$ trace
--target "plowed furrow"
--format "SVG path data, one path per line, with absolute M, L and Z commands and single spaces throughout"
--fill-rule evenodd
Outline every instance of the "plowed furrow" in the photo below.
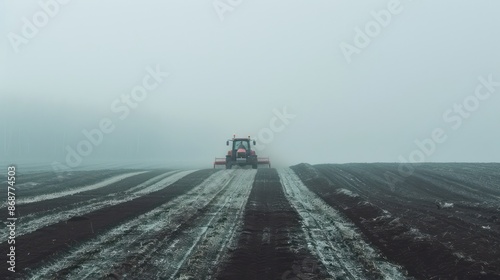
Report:
M 400 267 L 392 264 L 381 258 L 378 252 L 363 240 L 362 236 L 354 225 L 307 188 L 291 169 L 287 168 L 279 171 L 281 181 L 285 189 L 285 193 L 290 202 L 300 215 L 302 219 L 302 227 L 306 235 L 309 246 L 314 255 L 318 257 L 334 279 L 405 279 Z
M 152 258 L 146 261 L 146 265 L 140 270 L 134 270 L 131 276 L 136 279 L 145 276 L 150 279 L 205 279 L 210 278 L 221 256 L 227 250 L 227 246 L 232 239 L 239 224 L 256 172 L 252 170 L 235 170 L 234 176 L 228 184 L 208 203 L 194 216 L 190 223 L 186 223 L 174 234 L 156 250 Z
M 17 208 L 18 215 L 25 216 L 38 212 L 46 211 L 67 206 L 93 198 L 115 193 L 138 185 L 165 172 L 165 170 L 158 170 L 160 171 L 141 172 L 137 173 L 137 172 L 116 176 L 92 185 L 75 188 L 67 191 L 42 195 L 31 199 L 21 200 Z
M 338 180 L 337 165 L 323 165 L 314 172 L 314 167 L 300 165 L 292 167 L 300 176 L 310 190 L 320 197 L 329 205 L 342 213 L 360 229 L 366 238 L 384 254 L 392 262 L 402 265 L 409 275 L 423 279 L 453 278 L 489 279 L 498 275 L 498 255 L 495 246 L 498 240 L 494 215 L 482 217 L 490 212 L 491 208 L 479 208 L 479 204 L 475 203 L 476 197 L 473 192 L 458 197 L 451 189 L 449 177 L 458 180 L 450 171 L 444 172 L 440 177 L 422 176 L 418 169 L 415 176 L 408 176 L 393 189 L 383 184 L 384 170 L 397 170 L 398 165 L 379 165 L 363 165 L 343 166 L 347 170 L 365 168 L 363 176 L 357 175 L 363 183 Z M 444 207 L 436 199 L 453 197 L 455 205 Z M 469 203 L 478 206 L 474 212 L 461 206 Z M 353 192 L 342 192 L 343 188 Z M 441 168 L 449 165 L 442 163 Z M 455 165 L 449 164 L 450 170 Z M 323 175 L 327 180 L 320 180 Z
M 32 268 L 38 266 L 41 260 L 48 261 L 58 254 L 60 254 L 76 245 L 95 237 L 116 226 L 145 213 L 186 193 L 217 171 L 211 170 L 201 170 L 184 177 L 167 188 L 139 197 L 133 200 L 109 207 L 103 208 L 80 217 L 76 217 L 68 221 L 64 221 L 40 229 L 20 237 L 16 239 L 16 243 L 23 245 L 16 247 L 16 254 L 18 258 L 17 267 L 20 273 L 26 272 L 26 268 Z M 5 242 L 0 246 L 0 250 L 6 252 L 8 247 Z
M 293 279 L 293 277 L 302 277 L 298 279 L 327 279 L 328 275 L 322 265 L 307 249 L 306 238 L 301 230 L 300 217 L 288 202 L 284 194 L 280 179 L 275 169 L 259 169 L 247 202 L 243 219 L 242 231 L 232 253 L 224 259 L 216 278 L 221 279 Z
M 171 171 L 155 177 L 139 185 L 118 193 L 113 193 L 102 196 L 98 196 L 89 200 L 54 208 L 48 211 L 36 212 L 26 216 L 21 216 L 18 220 L 22 227 L 18 228 L 16 232 L 17 237 L 24 235 L 49 225 L 62 221 L 68 220 L 74 217 L 78 217 L 97 210 L 129 201 L 138 197 L 165 187 L 173 183 L 193 171 L 183 171 L 181 172 Z M 123 185 L 127 185 L 125 181 Z
M 215 174 L 187 193 L 151 211 L 113 229 L 95 239 L 85 243 L 72 253 L 31 276 L 35 278 L 57 278 L 80 279 L 117 278 L 132 279 L 163 279 L 183 277 L 195 277 L 191 279 L 204 279 L 211 271 L 233 234 L 249 192 L 255 171 L 242 172 L 229 170 Z

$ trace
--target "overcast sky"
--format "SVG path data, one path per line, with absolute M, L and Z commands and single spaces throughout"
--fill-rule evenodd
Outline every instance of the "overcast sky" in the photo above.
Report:
M 227 151 L 225 141 L 233 135 L 254 137 L 260 146 L 258 153 L 279 164 L 369 162 L 430 161 L 500 162 L 500 121 L 500 38 L 498 34 L 500 1 L 409 1 L 325 1 L 204 0 L 134 1 L 107 0 L 39 1 L 48 4 L 44 9 L 37 1 L 0 0 L 0 161 L 6 163 L 36 162 L 49 166 L 54 162 L 76 167 L 99 162 L 159 162 L 181 166 L 210 167 L 215 156 L 224 156 Z M 83 131 L 87 131 L 96 138 L 90 140 Z

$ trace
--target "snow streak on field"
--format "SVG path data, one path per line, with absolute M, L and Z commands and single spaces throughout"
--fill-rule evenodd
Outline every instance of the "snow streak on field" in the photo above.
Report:
M 365 279 L 376 276 L 383 279 L 406 279 L 401 272 L 401 268 L 382 259 L 379 253 L 362 239 L 354 225 L 329 206 L 320 198 L 308 189 L 291 169 L 287 168 L 278 170 L 281 181 L 287 197 L 292 205 L 300 215 L 302 219 L 303 226 L 311 252 L 323 263 L 330 275 L 336 279 Z
M 376 163 L 378 164 L 332 164 L 314 165 L 302 164 L 292 167 L 304 184 L 330 206 L 340 212 L 362 231 L 364 238 L 379 249 L 386 258 L 401 265 L 408 274 L 419 279 L 500 279 L 500 262 L 498 257 L 500 250 L 500 204 L 497 199 L 500 195 L 500 163 L 433 163 L 413 165 L 414 174 L 391 185 L 387 180 L 386 174 L 398 174 L 400 166 L 396 164 Z
M 303 280 L 346 279 L 500 279 L 500 234 L 500 164 L 422 164 L 417 167 L 414 174 L 392 188 L 386 184 L 384 174 L 398 172 L 398 164 L 343 164 L 315 165 L 302 164 L 284 169 L 245 169 L 223 170 L 205 169 L 193 171 L 152 170 L 144 171 L 135 169 L 74 172 L 59 182 L 50 172 L 26 174 L 18 195 L 16 230 L 16 274 L 10 274 L 5 269 L 0 271 L 0 279 L 236 279 L 298 279 Z M 0 246 L 0 252 L 7 252 L 10 248 L 5 231 Z M 6 264 L 7 254 L 1 253 L 0 261 Z
M 70 219 L 74 217 L 82 216 L 93 211 L 106 207 L 119 204 L 124 202 L 129 201 L 141 196 L 166 187 L 183 177 L 195 171 L 171 171 L 153 178 L 135 187 L 120 193 L 114 193 L 92 199 L 72 205 L 69 209 L 64 209 L 56 208 L 46 211 L 36 212 L 20 218 L 20 221 L 24 226 L 17 229 L 16 235 L 21 236 L 37 230 L 51 224 Z M 5 238 L 8 238 L 8 232 L 5 233 Z
M 99 237 L 78 247 L 62 259 L 33 273 L 31 277 L 35 279 L 57 278 L 63 276 L 70 279 L 93 279 L 115 275 L 121 275 L 126 278 L 161 279 L 173 278 L 180 274 L 184 276 L 191 275 L 192 279 L 198 279 L 199 274 L 206 274 L 215 264 L 233 235 L 250 190 L 255 171 L 222 171 L 213 175 L 186 194 L 107 232 Z
M 111 184 L 142 173 L 144 173 L 147 171 L 143 171 L 139 172 L 133 172 L 125 174 L 119 175 L 113 177 L 92 185 L 75 187 L 70 187 L 70 190 L 59 192 L 41 195 L 29 198 L 21 198 L 16 201 L 17 204 L 24 204 L 34 202 L 51 199 L 72 195 L 86 191 L 93 190 L 104 187 Z M 6 206 L 5 202 L 2 208 Z

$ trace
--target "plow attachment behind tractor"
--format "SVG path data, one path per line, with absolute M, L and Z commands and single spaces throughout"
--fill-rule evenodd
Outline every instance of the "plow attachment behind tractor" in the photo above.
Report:
M 257 160 L 259 165 L 268 165 L 269 168 L 271 168 L 271 163 L 269 158 L 267 157 L 258 157 Z M 227 164 L 226 159 L 227 158 L 215 158 L 215 160 L 213 164 L 213 166 L 215 169 L 217 165 L 221 165 L 225 166 Z
M 267 164 L 270 169 L 271 167 L 271 163 L 269 158 L 267 157 L 265 158 L 263 157 L 259 158 L 258 159 L 258 164 Z

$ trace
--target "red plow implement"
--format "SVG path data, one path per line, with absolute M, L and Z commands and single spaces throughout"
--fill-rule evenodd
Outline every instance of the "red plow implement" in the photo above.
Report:
M 271 163 L 269 157 L 264 157 L 260 158 L 257 158 L 258 162 L 256 163 L 259 165 L 268 165 L 269 168 L 271 168 Z M 213 165 L 213 168 L 215 168 L 220 165 L 225 166 L 226 164 L 226 159 L 224 158 L 215 158 Z
M 215 160 L 213 164 L 214 166 L 215 169 L 217 165 L 226 165 L 226 159 L 224 158 L 215 158 Z

